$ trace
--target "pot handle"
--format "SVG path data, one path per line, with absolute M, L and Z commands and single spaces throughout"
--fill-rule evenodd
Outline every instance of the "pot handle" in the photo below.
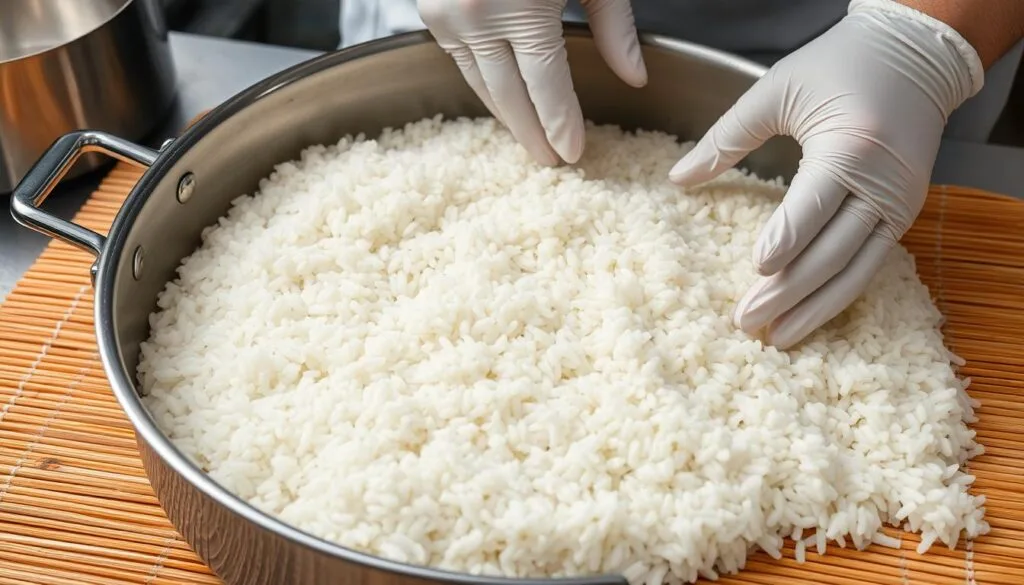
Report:
M 74 246 L 98 257 L 102 252 L 106 238 L 91 230 L 51 214 L 41 209 L 43 203 L 82 154 L 97 152 L 130 164 L 146 167 L 152 166 L 158 155 L 156 151 L 101 131 L 84 130 L 69 133 L 57 139 L 29 171 L 14 190 L 11 199 L 11 214 L 19 224 Z

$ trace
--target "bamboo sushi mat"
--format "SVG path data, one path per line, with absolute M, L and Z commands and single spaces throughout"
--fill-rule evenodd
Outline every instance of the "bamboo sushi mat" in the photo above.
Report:
M 220 584 L 168 523 L 147 482 L 136 449 L 132 429 L 110 393 L 97 353 L 93 328 L 93 293 L 89 279 L 90 256 L 54 241 L 0 307 L 0 585 Z M 1024 584 L 1024 202 L 965 189 L 934 187 L 925 209 L 904 242 L 916 256 L 920 273 L 947 319 L 945 326 L 951 348 L 968 361 L 961 373 L 973 379 L 969 392 L 981 402 L 976 430 L 987 452 L 969 465 L 977 480 L 973 488 L 986 496 L 991 533 L 952 550 L 938 544 L 922 557 L 915 552 L 918 538 L 904 534 L 899 550 L 873 546 L 863 553 L 830 545 L 823 557 L 808 548 L 806 565 L 796 564 L 792 542 L 778 562 L 759 552 L 739 575 L 719 580 L 724 584 L 868 585 Z M 103 234 L 142 171 L 123 164 L 114 168 L 78 215 L 76 221 Z

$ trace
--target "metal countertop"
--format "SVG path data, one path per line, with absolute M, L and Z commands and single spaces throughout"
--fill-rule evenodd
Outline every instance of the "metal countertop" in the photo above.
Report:
M 160 129 L 144 142 L 156 147 L 165 139 L 177 135 L 187 122 L 203 111 L 212 108 L 256 82 L 283 69 L 316 56 L 318 52 L 177 33 L 171 33 L 171 47 L 178 74 L 178 99 Z M 967 143 L 947 140 L 943 144 L 935 166 L 932 182 L 971 187 L 1024 198 L 1024 149 Z M 10 214 L 8 197 L 0 194 L 0 302 L 5 297 L 46 246 L 49 239 L 16 224 Z M 73 216 L 95 188 L 106 168 L 64 184 L 46 201 L 45 208 L 65 218 Z

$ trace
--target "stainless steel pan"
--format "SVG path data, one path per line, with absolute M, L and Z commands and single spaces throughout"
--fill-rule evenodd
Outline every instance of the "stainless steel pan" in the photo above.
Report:
M 319 57 L 259 83 L 220 106 L 158 152 L 100 132 L 71 133 L 55 143 L 16 190 L 12 211 L 18 222 L 94 253 L 95 323 L 102 360 L 115 395 L 134 426 L 146 472 L 169 518 L 198 554 L 229 584 L 325 585 L 330 584 L 625 584 L 620 575 L 558 580 L 491 579 L 395 563 L 333 545 L 292 528 L 256 510 L 227 492 L 191 463 L 161 433 L 138 398 L 135 374 L 140 342 L 149 335 L 147 317 L 155 308 L 155 298 L 183 259 L 198 246 L 201 230 L 226 212 L 232 199 L 255 190 L 258 180 L 270 173 L 274 164 L 296 157 L 307 144 L 335 142 L 343 133 L 369 133 L 441 113 L 449 116 L 486 114 L 452 62 L 425 33 L 411 33 Z M 700 136 L 764 71 L 762 67 L 722 53 L 652 35 L 642 36 L 651 82 L 644 90 L 629 89 L 606 68 L 585 28 L 570 27 L 567 43 L 575 84 L 586 116 L 594 121 L 673 132 L 688 140 Z M 118 214 L 107 238 L 49 215 L 38 208 L 66 168 L 83 152 L 101 152 L 148 168 Z M 791 178 L 800 152 L 793 142 L 776 139 L 755 152 L 743 165 L 763 176 Z
M 159 122 L 175 94 L 175 75 L 159 0 L 9 0 L 0 3 L 0 194 L 9 193 L 53 141 L 68 132 L 83 129 L 103 130 L 130 139 L 139 139 Z M 83 159 L 71 174 L 79 174 L 93 169 L 105 159 L 95 156 Z

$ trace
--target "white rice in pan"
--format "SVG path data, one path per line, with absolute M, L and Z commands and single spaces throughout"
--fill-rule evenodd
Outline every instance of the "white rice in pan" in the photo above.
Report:
M 491 576 L 561 576 L 620 571 L 634 584 L 676 583 L 739 570 L 752 549 L 778 556 L 786 536 L 797 538 L 799 555 L 814 556 L 829 543 L 894 545 L 879 529 L 888 523 L 923 534 L 922 548 L 986 532 L 982 497 L 971 496 L 961 464 L 981 451 L 967 425 L 974 413 L 939 331 L 941 318 L 905 249 L 896 249 L 864 298 L 798 348 L 782 353 L 735 329 L 730 311 L 755 278 L 752 245 L 785 188 L 735 171 L 697 190 L 684 191 L 666 181 L 668 168 L 690 147 L 660 133 L 627 134 L 613 127 L 589 127 L 586 157 L 574 169 L 535 166 L 507 132 L 490 120 L 443 121 L 438 117 L 385 132 L 376 140 L 350 136 L 333 145 L 311 147 L 262 182 L 258 195 L 240 197 L 161 295 L 139 370 L 148 408 L 175 444 L 228 490 L 280 520 L 329 541 L 396 560 Z

